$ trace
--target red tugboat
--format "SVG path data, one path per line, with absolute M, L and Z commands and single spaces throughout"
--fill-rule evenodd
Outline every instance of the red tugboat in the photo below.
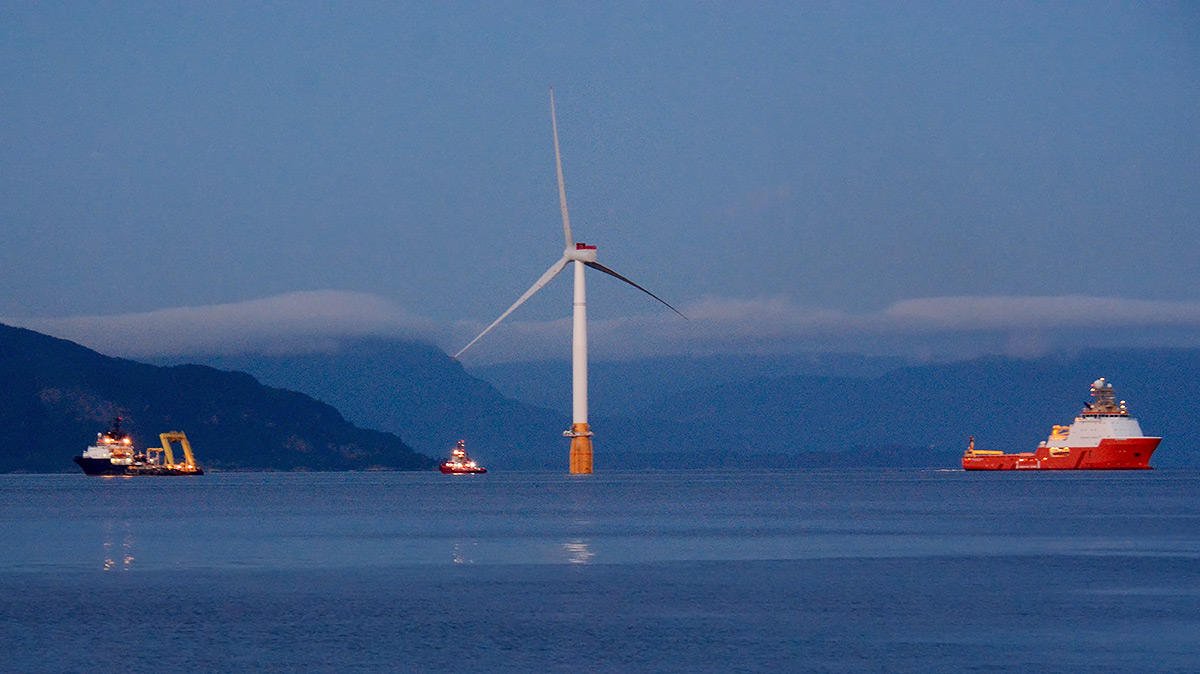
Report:
M 456 474 L 487 473 L 487 468 L 478 465 L 475 461 L 470 459 L 465 450 L 465 440 L 459 440 L 451 453 L 451 457 L 440 465 L 440 471 L 445 474 Z
M 1054 470 L 1149 469 L 1149 459 L 1163 438 L 1144 436 L 1136 419 L 1129 415 L 1125 401 L 1116 402 L 1112 384 L 1101 378 L 1091 384 L 1092 402 L 1087 404 L 1070 426 L 1055 425 L 1046 441 L 1041 442 L 1034 452 L 1007 454 L 1001 451 L 975 449 L 973 436 L 962 459 L 962 467 L 966 470 L 1009 470 L 1032 469 Z

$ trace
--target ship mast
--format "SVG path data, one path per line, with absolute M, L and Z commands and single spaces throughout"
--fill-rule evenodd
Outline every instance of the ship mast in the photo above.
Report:
M 1087 403 L 1081 415 L 1104 416 L 1128 416 L 1126 404 L 1124 400 L 1117 402 L 1112 384 L 1102 377 L 1091 383 L 1090 392 L 1095 402 Z

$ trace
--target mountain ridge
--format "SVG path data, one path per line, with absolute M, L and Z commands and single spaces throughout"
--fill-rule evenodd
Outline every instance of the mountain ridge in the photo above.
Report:
M 267 384 L 300 390 L 339 409 L 355 424 L 401 435 L 418 450 L 441 457 L 460 439 L 466 439 L 472 457 L 484 465 L 526 469 L 553 469 L 560 465 L 556 451 L 567 423 L 558 414 L 502 396 L 491 384 L 468 374 L 461 364 L 434 346 L 419 341 L 364 338 L 351 341 L 332 351 L 284 355 L 216 355 L 200 358 L 204 363 L 225 369 L 248 371 Z
M 704 367 L 689 368 L 687 359 L 644 359 L 632 364 L 594 364 L 592 371 L 592 417 L 598 469 L 747 466 L 828 467 L 956 467 L 970 434 L 983 447 L 1027 452 L 1046 436 L 1052 424 L 1069 422 L 1080 409 L 1092 379 L 1107 375 L 1148 433 L 1166 436 L 1153 465 L 1189 465 L 1200 463 L 1200 454 L 1188 440 L 1194 433 L 1187 408 L 1187 382 L 1200 379 L 1200 350 L 1162 349 L 1157 350 L 1096 350 L 1024 360 L 997 356 L 950 363 L 915 364 L 856 357 L 785 357 L 775 366 L 769 358 L 708 359 Z M 569 421 L 569 412 L 546 409 L 502 394 L 543 380 L 569 403 L 569 371 L 558 361 L 530 364 L 522 383 L 484 381 L 435 347 L 392 340 L 346 343 L 338 353 L 206 360 L 247 370 L 271 383 L 301 389 L 344 410 L 349 419 L 429 443 L 429 452 L 445 451 L 457 437 L 466 437 L 473 453 L 491 468 L 564 468 L 568 446 L 560 434 Z M 627 390 L 641 405 L 634 409 L 615 399 Z M 733 367 L 739 361 L 746 361 L 750 377 Z M 802 374 L 806 361 L 816 374 Z M 723 368 L 718 377 L 708 377 L 715 367 Z
M 262 385 L 248 373 L 223 371 L 204 365 L 186 364 L 164 367 L 103 355 L 70 341 L 0 324 L 0 378 L 7 384 L 0 391 L 0 448 L 0 472 L 68 472 L 77 470 L 71 462 L 116 416 L 123 416 L 125 429 L 144 447 L 165 430 L 184 430 L 196 449 L 197 461 L 207 469 L 302 470 L 391 469 L 422 470 L 435 467 L 434 459 L 416 453 L 396 435 L 354 427 L 337 410 L 302 393 Z

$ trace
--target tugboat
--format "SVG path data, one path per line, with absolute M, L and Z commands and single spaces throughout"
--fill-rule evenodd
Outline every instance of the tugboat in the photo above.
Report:
M 129 434 L 124 432 L 120 426 L 122 419 L 117 416 L 108 432 L 98 433 L 96 444 L 87 448 L 82 455 L 73 459 L 87 475 L 116 476 L 153 475 L 157 476 L 180 475 L 201 475 L 205 472 L 196 464 L 190 443 L 183 432 L 173 431 L 160 434 L 162 447 L 149 449 L 143 453 L 137 452 Z M 171 446 L 172 441 L 180 442 L 184 455 L 184 461 L 176 464 Z
M 440 465 L 440 471 L 445 474 L 457 474 L 486 473 L 487 469 L 479 465 L 467 455 L 465 448 L 465 440 L 459 440 L 456 445 L 452 450 L 450 458 Z
M 962 458 L 962 467 L 966 470 L 1012 470 L 1031 469 L 1054 470 L 1150 469 L 1149 459 L 1163 438 L 1144 436 L 1136 419 L 1129 414 L 1125 401 L 1117 402 L 1112 384 L 1101 377 L 1092 383 L 1090 390 L 1093 401 L 1086 404 L 1070 426 L 1054 425 L 1048 438 L 1039 444 L 1034 452 L 1007 454 L 1001 451 L 975 449 L 973 435 Z

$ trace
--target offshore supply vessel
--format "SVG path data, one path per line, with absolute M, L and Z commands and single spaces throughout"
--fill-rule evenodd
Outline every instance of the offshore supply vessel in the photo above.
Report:
M 440 471 L 445 474 L 459 474 L 486 473 L 488 469 L 479 465 L 467 455 L 465 448 L 465 440 L 459 440 L 454 448 L 452 449 L 450 458 L 440 465 Z
M 1129 414 L 1125 401 L 1117 401 L 1112 384 L 1100 377 L 1090 387 L 1092 399 L 1068 426 L 1054 425 L 1048 438 L 1039 444 L 1034 452 L 1007 454 L 1001 451 L 975 449 L 973 436 L 962 458 L 962 467 L 966 470 L 1009 470 L 1032 469 L 1066 470 L 1083 469 L 1150 469 L 1149 460 L 1163 438 L 1144 436 L 1137 420 Z
M 87 475 L 120 476 L 151 475 L 156 476 L 201 475 L 205 472 L 196 464 L 190 443 L 183 432 L 171 431 L 160 434 L 161 447 L 148 449 L 144 452 L 139 452 L 135 449 L 131 436 L 120 428 L 121 418 L 117 416 L 109 430 L 97 434 L 96 444 L 87 448 L 83 453 L 73 459 Z M 176 463 L 171 445 L 174 440 L 180 443 L 184 456 L 183 462 Z

